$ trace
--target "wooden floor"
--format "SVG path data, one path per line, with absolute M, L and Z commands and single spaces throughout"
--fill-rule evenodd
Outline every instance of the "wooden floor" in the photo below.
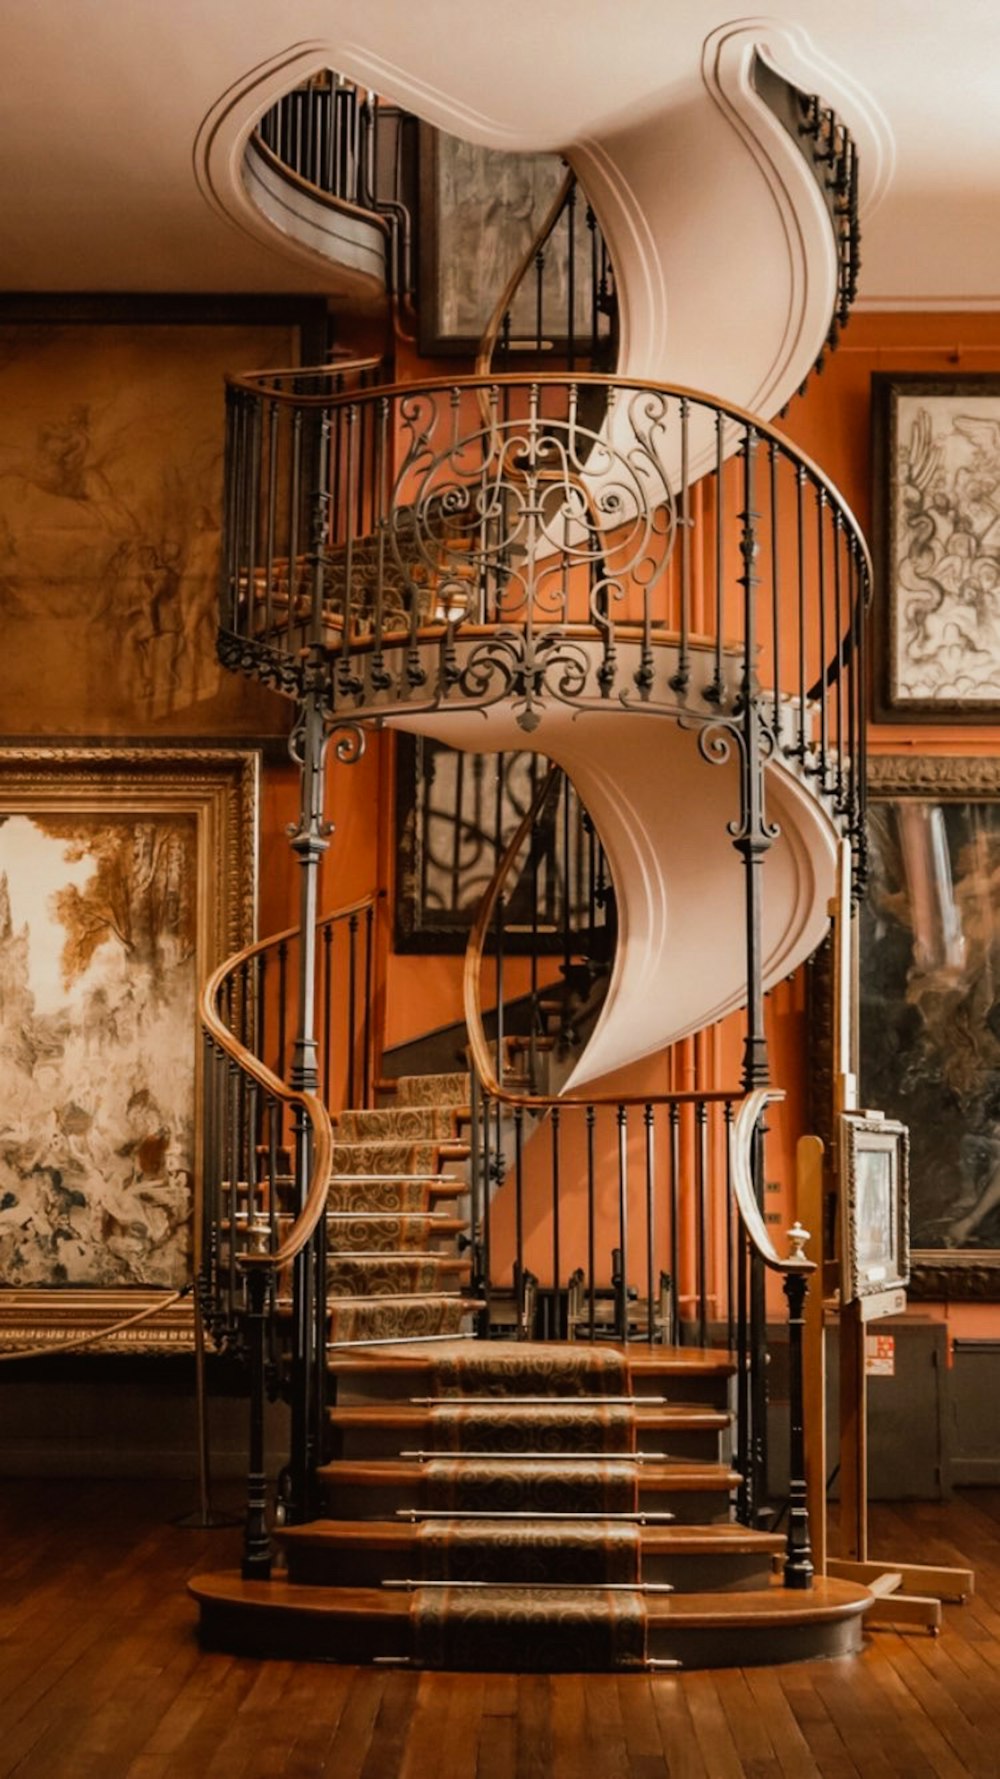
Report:
M 972 1564 L 980 1590 L 966 1607 L 947 1607 L 942 1637 L 876 1632 L 860 1658 L 768 1670 L 625 1677 L 456 1676 L 238 1660 L 199 1653 L 184 1582 L 189 1573 L 234 1560 L 236 1533 L 179 1530 L 169 1520 L 193 1504 L 179 1484 L 125 1483 L 0 1483 L 3 1552 L 0 1588 L 0 1775 L 26 1779 L 423 1779 L 754 1779 L 837 1779 L 1000 1778 L 1000 1491 L 967 1490 L 950 1505 L 873 1510 L 874 1550 L 901 1559 Z

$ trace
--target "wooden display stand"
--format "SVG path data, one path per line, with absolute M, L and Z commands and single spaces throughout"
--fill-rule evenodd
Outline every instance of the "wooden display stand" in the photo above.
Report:
M 805 1346 L 807 1500 L 816 1573 L 868 1585 L 875 1598 L 865 1617 L 867 1626 L 921 1627 L 936 1635 L 942 1622 L 942 1600 L 963 1600 L 975 1590 L 973 1571 L 868 1559 L 867 1383 L 865 1340 L 867 1322 L 905 1309 L 905 1292 L 899 1288 L 847 1303 L 840 1302 L 840 1269 L 827 1215 L 822 1142 L 811 1136 L 800 1140 L 797 1155 L 797 1213 L 800 1224 L 817 1232 L 812 1253 L 818 1264 L 815 1287 L 806 1302 Z M 855 1063 L 856 951 L 851 922 L 851 851 L 846 841 L 841 846 L 837 895 L 830 909 L 833 920 L 833 963 L 834 1125 L 842 1112 L 857 1110 L 857 1080 Z M 826 1312 L 829 1308 L 839 1315 L 840 1399 L 840 1520 L 842 1557 L 833 1558 L 828 1554 L 826 1492 Z

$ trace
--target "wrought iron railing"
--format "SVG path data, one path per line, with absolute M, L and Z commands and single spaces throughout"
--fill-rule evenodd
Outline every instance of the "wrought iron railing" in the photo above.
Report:
M 736 1467 L 740 1474 L 740 1515 L 749 1524 L 760 1518 L 767 1495 L 767 1373 L 769 1340 L 765 1296 L 753 1286 L 764 1267 L 781 1275 L 789 1303 L 791 1474 L 785 1581 L 790 1588 L 809 1587 L 812 1573 L 805 1501 L 803 1435 L 802 1310 L 812 1263 L 802 1255 L 807 1233 L 794 1226 L 790 1258 L 778 1257 L 762 1216 L 765 1105 L 785 1096 L 765 1087 L 745 1095 L 741 1088 L 672 1093 L 540 1093 L 507 1083 L 503 1043 L 488 1040 L 483 1018 L 488 963 L 485 945 L 520 874 L 531 871 L 532 836 L 562 775 L 553 767 L 506 849 L 478 912 L 466 956 L 463 997 L 473 1075 L 470 1211 L 474 1235 L 473 1291 L 482 1304 L 479 1335 L 578 1340 L 611 1339 L 669 1344 L 722 1342 L 735 1354 L 737 1374 Z M 500 1268 L 496 1225 L 501 1218 L 506 1227 Z
M 338 717 L 353 721 L 510 701 L 527 733 L 547 707 L 668 713 L 699 724 L 708 755 L 737 744 L 747 757 L 780 752 L 814 782 L 862 853 L 864 614 L 870 587 L 869 553 L 852 513 L 830 480 L 780 432 L 730 405 L 690 391 L 595 377 L 470 378 L 342 395 L 320 369 L 234 379 L 230 386 L 220 652 L 223 660 L 300 697 L 305 673 L 322 673 Z M 587 392 L 601 390 L 603 416 L 591 425 L 582 417 Z
M 242 950 L 217 968 L 203 991 L 205 1143 L 201 1296 L 206 1322 L 217 1343 L 243 1356 L 251 1373 L 251 1419 L 246 1572 L 256 1573 L 268 1560 L 266 1484 L 263 1463 L 263 1419 L 265 1390 L 287 1389 L 292 1410 L 290 1491 L 299 1502 L 306 1498 L 325 1423 L 326 1203 L 334 1143 L 330 1107 L 370 1105 L 378 1065 L 374 975 L 376 898 L 371 895 L 319 921 L 310 946 L 303 946 L 300 929 L 289 929 Z M 300 1017 L 304 995 L 310 1001 L 310 1017 Z
M 253 139 L 254 146 L 275 161 L 285 173 L 338 204 L 369 212 L 382 220 L 387 230 L 387 272 L 390 291 L 402 299 L 413 296 L 412 223 L 416 120 L 332 71 L 324 71 L 280 98 L 259 120 Z
M 753 80 L 757 91 L 802 150 L 814 174 L 832 223 L 837 259 L 837 293 L 826 341 L 814 368 L 821 372 L 828 352 L 835 351 L 856 299 L 860 270 L 860 184 L 857 146 L 837 112 L 817 94 L 807 94 L 787 80 L 758 51 L 753 58 Z

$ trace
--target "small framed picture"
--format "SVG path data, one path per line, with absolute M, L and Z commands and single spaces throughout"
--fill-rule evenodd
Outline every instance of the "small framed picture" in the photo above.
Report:
M 848 1302 L 907 1284 L 909 1273 L 908 1186 L 908 1134 L 906 1126 L 877 1114 L 856 1112 L 841 1115 L 842 1199 L 842 1296 Z

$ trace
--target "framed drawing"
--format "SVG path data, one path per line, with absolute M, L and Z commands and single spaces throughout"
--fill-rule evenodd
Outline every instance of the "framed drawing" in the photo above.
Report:
M 890 373 L 873 376 L 874 535 L 876 564 L 874 715 L 881 721 L 935 720 L 982 723 L 994 720 L 1000 706 L 1000 375 L 963 374 L 947 377 Z
M 258 755 L 228 751 L 10 750 L 0 759 L 0 1345 L 50 1344 L 99 1329 L 192 1279 L 201 1167 L 197 997 L 201 981 L 216 962 L 254 937 Z M 130 1346 L 165 1351 L 190 1334 L 190 1305 L 184 1304 L 165 1325 L 155 1320 L 137 1328 Z
M 908 1133 L 904 1125 L 877 1115 L 847 1112 L 840 1118 L 840 1152 L 842 1159 L 842 1295 L 847 1302 L 907 1284 L 909 1273 L 908 1208 Z
M 869 892 L 860 912 L 860 1087 L 862 1101 L 909 1126 L 910 1135 L 911 1295 L 928 1298 L 1000 1298 L 1000 759 L 883 756 L 869 761 L 871 870 Z
M 419 137 L 420 184 L 419 303 L 421 352 L 471 355 L 476 351 L 495 304 L 558 193 L 566 170 L 558 154 L 516 154 L 483 147 L 422 125 Z M 547 249 L 547 308 L 564 318 L 568 312 L 569 243 L 561 224 L 554 232 Z M 534 281 L 528 279 L 517 296 L 510 317 L 513 338 L 533 339 L 536 329 Z M 590 298 L 586 282 L 579 279 L 574 294 L 575 327 L 582 339 L 591 327 Z

